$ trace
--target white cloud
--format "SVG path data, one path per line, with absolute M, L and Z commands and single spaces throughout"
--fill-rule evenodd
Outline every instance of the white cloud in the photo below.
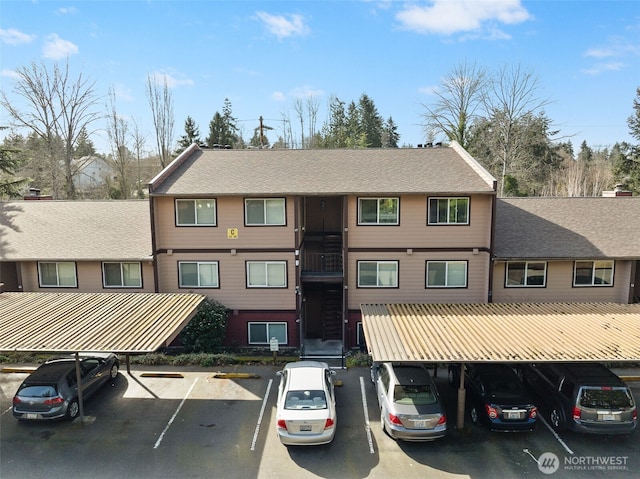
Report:
M 174 72 L 170 73 L 162 71 L 156 71 L 149 75 L 154 82 L 158 85 L 162 86 L 166 83 L 169 88 L 174 88 L 178 86 L 193 86 L 194 84 L 193 80 L 184 77 L 184 75 Z
M 114 91 L 117 99 L 127 102 L 131 102 L 135 99 L 132 93 L 130 88 L 128 88 L 121 84 L 118 84 L 114 86 Z
M 426 34 L 431 33 L 449 35 L 461 32 L 468 32 L 482 29 L 488 23 L 516 24 L 532 19 L 531 15 L 521 4 L 520 0 L 489 0 L 485 1 L 471 0 L 431 0 L 427 6 L 410 5 L 396 14 L 396 18 L 400 23 L 402 28 L 408 30 Z M 495 27 L 491 27 L 491 38 L 504 38 L 504 34 L 497 35 Z
M 56 34 L 52 34 L 48 36 L 43 48 L 43 56 L 48 59 L 57 60 L 62 59 L 74 54 L 78 54 L 79 50 L 75 44 L 67 40 L 62 39 Z
M 13 70 L 4 69 L 0 70 L 0 76 L 14 79 L 18 79 L 19 77 L 19 75 Z
M 62 15 L 73 14 L 77 13 L 77 9 L 74 7 L 62 7 L 56 10 L 57 13 Z
M 276 91 L 271 94 L 271 98 L 279 102 L 285 101 L 286 97 L 284 93 L 280 91 Z
M 263 23 L 269 32 L 280 39 L 295 36 L 303 36 L 309 33 L 309 28 L 304 22 L 302 15 L 294 14 L 286 16 L 282 15 L 272 15 L 265 12 L 257 12 L 256 15 Z
M 598 63 L 589 68 L 581 70 L 583 74 L 590 75 L 597 75 L 605 72 L 612 71 L 618 71 L 622 69 L 626 66 L 623 62 L 607 62 L 605 63 Z
M 15 29 L 0 29 L 0 40 L 4 43 L 10 45 L 17 45 L 31 42 L 37 37 L 34 35 L 27 34 Z
M 438 86 L 428 86 L 424 87 L 420 87 L 418 90 L 419 93 L 431 96 L 436 94 L 438 90 Z
M 302 98 L 304 99 L 314 97 L 312 98 L 316 98 L 324 95 L 324 91 L 320 89 L 314 89 L 309 86 L 304 86 L 300 87 L 297 87 L 292 90 L 291 95 L 296 98 Z

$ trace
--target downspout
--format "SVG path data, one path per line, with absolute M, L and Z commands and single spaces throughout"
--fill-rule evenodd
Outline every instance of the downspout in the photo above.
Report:
M 497 194 L 496 195 L 497 185 L 497 181 L 494 179 L 493 186 L 494 194 L 492 195 L 491 216 L 490 246 L 489 251 L 489 268 L 488 291 L 487 300 L 489 304 L 493 302 L 494 269 L 494 246 L 495 240 L 496 218 Z
M 152 242 L 152 264 L 154 280 L 154 292 L 159 294 L 159 280 L 157 260 L 157 252 L 155 219 L 154 208 L 154 198 L 151 194 L 153 190 L 151 182 L 148 186 L 149 195 L 150 215 L 151 238 Z
M 348 226 L 349 222 L 348 211 L 348 204 L 349 200 L 347 196 L 342 196 L 342 227 L 343 231 L 342 246 L 342 264 L 343 286 L 343 307 L 342 356 L 342 365 L 343 369 L 346 367 L 345 362 L 345 341 L 346 337 L 345 332 L 349 323 L 349 311 L 348 307 L 349 303 L 348 286 L 348 247 L 349 243 L 348 238 Z
M 303 322 L 306 318 L 302 318 L 302 300 L 301 271 L 302 267 L 301 263 L 302 259 L 301 248 L 300 220 L 301 204 L 302 199 L 299 195 L 294 198 L 294 239 L 295 261 L 295 271 L 296 275 L 295 280 L 296 308 L 296 321 L 298 325 L 298 342 L 301 349 L 300 354 L 304 355 L 303 330 Z

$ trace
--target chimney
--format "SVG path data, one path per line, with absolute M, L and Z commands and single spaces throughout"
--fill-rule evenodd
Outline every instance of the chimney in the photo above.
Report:
M 616 185 L 613 191 L 603 191 L 602 194 L 603 197 L 625 197 L 632 196 L 632 192 L 627 190 L 624 190 L 622 184 L 616 184 Z

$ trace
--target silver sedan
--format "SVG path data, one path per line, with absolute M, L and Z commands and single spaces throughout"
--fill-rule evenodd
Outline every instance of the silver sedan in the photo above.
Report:
M 287 364 L 283 370 L 277 373 L 281 378 L 278 393 L 276 417 L 276 429 L 281 442 L 285 445 L 317 445 L 330 443 L 334 439 L 336 428 L 336 416 L 335 395 L 333 378 L 335 371 L 331 370 L 327 363 L 315 361 L 302 361 Z

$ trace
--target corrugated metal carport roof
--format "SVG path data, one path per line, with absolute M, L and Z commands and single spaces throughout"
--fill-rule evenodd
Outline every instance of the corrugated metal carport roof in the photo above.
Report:
M 194 315 L 204 296 L 197 294 L 115 293 L 24 293 L 0 293 L 0 351 L 54 352 L 59 353 L 89 351 L 106 351 L 118 353 L 144 353 L 153 352 L 170 343 Z
M 640 361 L 640 304 L 586 303 L 578 304 L 556 303 L 543 304 L 521 303 L 493 303 L 485 304 L 361 304 L 363 327 L 368 349 L 375 361 L 440 362 L 475 362 L 494 361 L 501 362 L 580 361 Z

